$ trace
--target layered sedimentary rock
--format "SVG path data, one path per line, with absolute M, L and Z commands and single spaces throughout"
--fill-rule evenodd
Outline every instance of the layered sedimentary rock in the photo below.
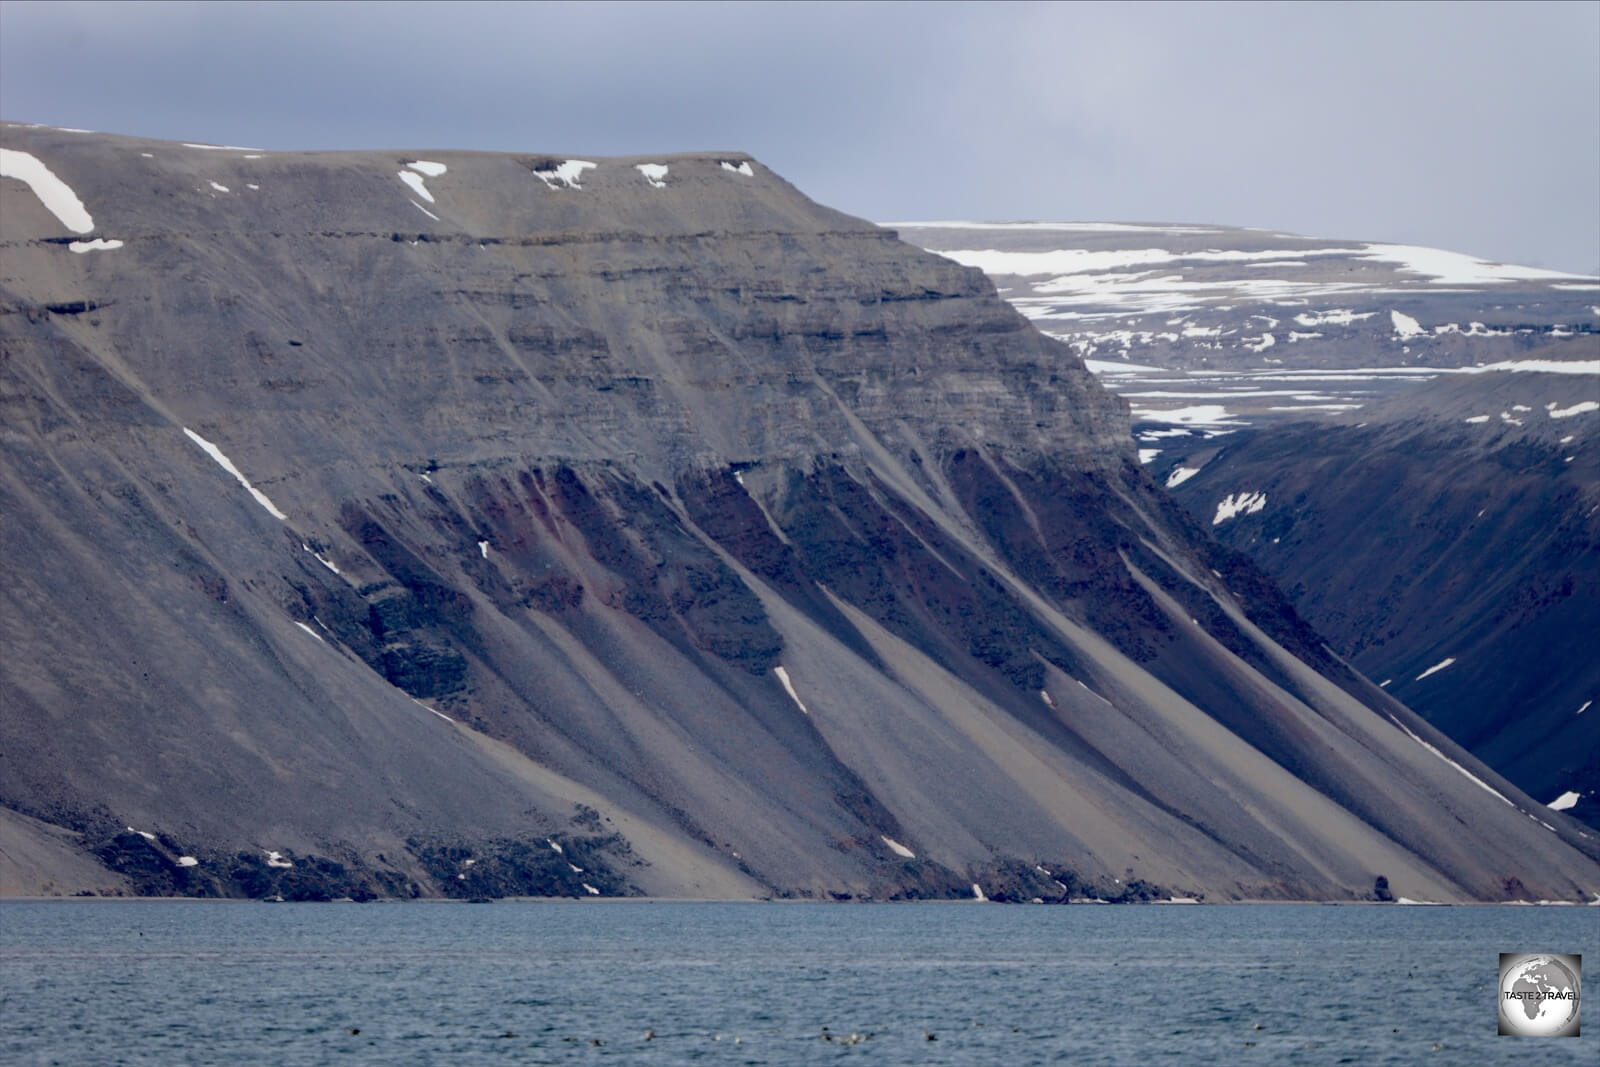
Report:
M 1492 262 L 1444 250 L 1199 225 L 901 223 L 904 238 L 989 271 L 1010 301 L 1047 333 L 1069 343 L 1132 407 L 1141 460 L 1224 543 L 1248 553 L 1337 651 L 1432 723 L 1536 797 L 1600 827 L 1600 720 L 1587 713 L 1600 697 L 1600 661 L 1587 651 L 1600 627 L 1600 307 L 1600 278 Z
M 1584 898 L 1600 891 L 1595 842 L 1574 822 L 1544 811 L 1331 654 L 1253 566 L 1217 545 L 1139 467 L 1123 403 L 1000 299 L 980 272 L 912 249 L 884 230 L 816 205 L 747 156 L 724 154 L 601 160 L 461 153 L 264 153 L 9 126 L 2 207 L 0 527 L 9 553 L 0 611 L 0 823 L 35 888 L 266 895 L 683 895 L 1350 898 L 1370 895 L 1376 877 L 1416 899 Z M 107 873 L 84 885 L 85 856 Z

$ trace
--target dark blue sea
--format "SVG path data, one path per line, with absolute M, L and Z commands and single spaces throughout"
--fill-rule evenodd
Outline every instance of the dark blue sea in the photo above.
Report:
M 613 1062 L 655 1064 L 1114 1064 L 1161 1063 L 1554 1064 L 1600 1062 L 1600 1000 L 1585 1011 L 1589 1032 L 1580 1039 L 1497 1038 L 1495 992 L 1500 951 L 1581 953 L 1600 970 L 1600 908 L 1332 906 L 1007 906 L 975 903 L 894 905 L 619 902 L 292 904 L 150 900 L 0 902 L 0 1063 L 12 1064 L 527 1064 Z

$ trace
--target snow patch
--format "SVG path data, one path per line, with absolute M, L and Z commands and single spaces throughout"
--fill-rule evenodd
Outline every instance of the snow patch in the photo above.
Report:
M 399 179 L 415 192 L 419 196 L 431 204 L 436 202 L 434 196 L 429 192 L 421 175 L 408 171 L 401 171 L 396 173 Z
M 887 847 L 896 854 L 904 858 L 912 859 L 916 858 L 914 852 L 902 844 L 884 835 L 879 835 Z
M 208 183 L 213 190 L 228 194 L 230 191 L 229 187 L 223 185 L 213 180 Z
M 479 540 L 477 544 L 482 558 L 487 559 L 489 554 L 489 541 L 485 540 Z
M 727 171 L 740 174 L 747 177 L 753 177 L 753 170 L 749 161 L 743 161 L 736 165 L 729 161 L 723 160 L 720 164 L 722 168 Z
M 1464 422 L 1471 424 L 1480 424 L 1490 422 L 1491 415 L 1486 414 L 1465 418 Z
M 193 149 L 219 151 L 232 151 L 258 153 L 265 152 L 263 149 L 234 146 L 218 145 L 195 143 L 183 143 L 183 147 L 188 147 Z
M 1455 373 L 1520 372 L 1585 375 L 1590 376 L 1600 374 L 1600 360 L 1582 360 L 1564 361 L 1526 359 L 1522 360 L 1505 361 L 1474 367 L 1458 369 Z
M 1562 811 L 1570 809 L 1577 803 L 1580 798 L 1580 794 L 1573 791 L 1567 791 L 1557 798 L 1551 801 L 1547 806 L 1553 810 Z
M 600 896 L 601 892 L 599 889 L 587 883 L 581 883 L 585 891 L 592 896 Z
M 29 153 L 16 150 L 0 148 L 0 176 L 18 179 L 27 184 L 46 209 L 50 211 L 68 229 L 77 233 L 90 233 L 94 228 L 93 219 L 73 190 L 36 157 Z
M 1581 706 L 1577 710 L 1576 714 L 1581 714 L 1591 706 L 1593 702 L 1592 700 L 1588 700 Z
M 1180 408 L 1164 410 L 1137 408 L 1131 412 L 1135 418 L 1141 420 L 1185 425 L 1212 426 L 1237 425 L 1223 405 L 1192 405 Z
M 1308 327 L 1323 325 L 1347 326 L 1374 316 L 1376 312 L 1357 313 L 1352 309 L 1335 309 L 1327 311 L 1302 313 L 1295 316 L 1295 320 L 1298 324 Z
M 197 858 L 192 856 L 185 855 L 177 858 L 177 866 L 188 868 L 198 866 L 199 862 Z
M 1168 489 L 1175 488 L 1199 473 L 1200 468 L 1177 467 L 1170 472 L 1165 484 Z
M 1429 275 L 1429 284 L 1475 286 L 1525 280 L 1584 280 L 1586 276 L 1538 268 L 1496 263 L 1465 254 L 1418 246 L 1386 244 L 1368 244 L 1360 257 L 1398 264 L 1399 272 Z
M 1433 674 L 1449 667 L 1456 661 L 1454 657 L 1448 657 L 1427 669 L 1416 677 L 1415 681 L 1420 681 Z
M 1258 353 L 1274 346 L 1276 342 L 1275 336 L 1271 333 L 1264 333 L 1261 337 L 1258 343 L 1245 346 L 1251 350 Z
M 635 169 L 639 171 L 648 183 L 655 188 L 664 188 L 666 184 L 665 180 L 669 171 L 669 167 L 663 164 L 647 163 L 636 165 Z
M 409 201 L 421 212 L 434 221 L 441 221 L 439 216 L 430 211 L 414 200 Z
M 1097 375 L 1114 375 L 1135 374 L 1141 372 L 1154 372 L 1164 369 L 1151 365 L 1140 364 L 1124 361 L 1110 361 L 1091 359 L 1083 359 L 1084 364 L 1089 371 Z
M 295 865 L 293 862 L 284 858 L 279 851 L 271 850 L 265 850 L 267 857 L 267 866 L 275 868 L 291 868 Z
M 1146 448 L 1138 450 L 1138 460 L 1141 465 L 1149 464 L 1161 453 L 1161 449 Z
M 294 624 L 308 634 L 320 642 L 325 641 L 318 633 L 305 623 L 295 620 Z
M 279 510 L 266 495 L 254 487 L 237 468 L 220 450 L 217 446 L 185 426 L 183 432 L 225 470 L 233 476 L 243 487 L 247 489 L 260 505 L 277 519 L 286 521 L 287 515 Z
M 131 826 L 126 826 L 127 832 L 132 832 L 137 834 L 148 841 L 155 842 L 157 839 L 156 835 L 150 832 L 140 831 Z
M 427 177 L 439 177 L 447 172 L 447 166 L 441 163 L 423 160 L 417 160 L 404 164 L 409 168 Z
M 984 901 L 988 899 L 985 895 L 980 885 L 976 882 L 972 884 L 973 898 L 979 901 Z
M 1555 402 L 1546 406 L 1550 418 L 1564 418 L 1576 415 L 1600 410 L 1600 402 L 1590 401 L 1584 401 L 1567 408 L 1557 408 Z
M 559 854 L 564 854 L 564 850 L 563 847 L 552 839 L 547 838 L 547 845 L 554 851 Z
M 1047 690 L 1041 688 L 1039 695 L 1043 703 L 1052 708 L 1056 706 L 1053 699 Z
M 774 672 L 791 698 L 803 713 L 809 715 L 809 711 L 798 695 L 785 668 L 781 665 L 774 667 Z
M 558 182 L 570 188 L 581 189 L 580 178 L 584 170 L 595 168 L 596 163 L 576 159 L 564 161 L 558 165 L 545 169 L 534 170 L 533 173 L 544 182 L 547 187 L 554 189 Z
M 337 566 L 328 559 L 318 553 L 307 544 L 302 543 L 302 548 L 307 552 L 311 554 L 323 565 L 333 573 L 342 576 L 342 573 Z
M 1396 335 L 1403 339 L 1407 339 L 1423 334 L 1427 332 L 1416 319 L 1395 310 L 1390 310 L 1390 316 Z
M 89 241 L 72 241 L 68 247 L 71 252 L 81 254 L 93 251 L 112 250 L 122 247 L 124 243 L 121 239 L 105 239 L 97 238 Z
M 1251 514 L 1259 512 L 1265 507 L 1266 497 L 1264 492 L 1230 494 L 1219 502 L 1213 522 L 1214 526 L 1242 514 Z

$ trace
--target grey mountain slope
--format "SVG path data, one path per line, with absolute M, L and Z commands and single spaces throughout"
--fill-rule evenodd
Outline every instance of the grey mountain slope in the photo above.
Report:
M 1289 424 L 1234 435 L 1173 492 L 1199 515 L 1214 515 L 1222 497 L 1246 490 L 1266 493 L 1266 506 L 1218 525 L 1218 537 L 1258 559 L 1341 652 L 1395 695 L 1536 796 L 1549 802 L 1571 791 L 1586 799 L 1573 812 L 1593 821 L 1600 780 L 1600 726 L 1588 713 L 1600 695 L 1600 674 L 1592 651 L 1600 628 L 1600 452 L 1594 416 L 1549 417 L 1600 400 L 1600 384 L 1568 374 L 1502 373 L 1458 377 L 1409 392 L 1332 422 Z M 1176 448 L 1167 464 L 1191 462 Z
M 400 153 L 254 154 L 6 126 L 4 147 L 34 154 L 79 195 L 111 249 L 72 252 L 63 225 L 21 181 L 0 180 L 0 377 L 5 445 L 0 521 L 10 556 L 0 614 L 0 806 L 70 833 L 109 869 L 103 886 L 81 886 L 63 858 L 54 887 L 258 895 L 551 893 L 860 896 L 1129 894 L 1354 898 L 1383 873 L 1398 893 L 1425 899 L 1587 898 L 1600 891 L 1594 839 L 1496 777 L 1328 653 L 1256 570 L 1220 550 L 1137 466 L 1124 405 L 997 298 L 981 274 L 903 246 L 882 230 L 815 205 L 743 155 L 601 160 L 565 185 L 555 157 L 436 153 L 423 215 Z M 185 427 L 224 453 L 281 520 L 185 434 Z M 636 163 L 666 164 L 665 187 L 651 185 Z
M 900 226 L 908 240 L 990 268 L 1008 297 L 1045 331 L 1073 345 L 1133 407 L 1142 460 L 1215 535 L 1265 568 L 1334 647 L 1425 717 L 1543 801 L 1580 797 L 1571 814 L 1600 826 L 1600 721 L 1588 713 L 1600 695 L 1600 665 L 1591 651 L 1600 628 L 1600 534 L 1595 527 L 1600 381 L 1600 280 L 1487 262 L 1450 252 L 1211 226 L 947 223 Z M 1247 498 L 1256 510 L 1218 509 Z

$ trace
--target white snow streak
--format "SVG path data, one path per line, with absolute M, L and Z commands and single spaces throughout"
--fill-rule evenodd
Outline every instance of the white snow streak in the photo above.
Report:
M 229 187 L 223 185 L 213 180 L 209 182 L 209 184 L 213 190 L 228 194 L 230 191 Z
M 803 713 L 809 715 L 809 711 L 798 695 L 785 668 L 781 665 L 774 667 L 774 672 L 791 698 Z
M 904 858 L 915 859 L 915 853 L 904 845 L 884 835 L 879 835 L 887 847 L 896 854 Z
M 980 885 L 975 882 L 972 885 L 974 899 L 981 901 L 985 901 L 987 899 Z
M 320 634 L 316 633 L 311 627 L 304 623 L 296 620 L 293 625 L 295 625 L 320 642 L 324 641 Z
M 1584 401 L 1570 407 L 1559 410 L 1553 402 L 1546 407 L 1550 418 L 1564 418 L 1576 415 L 1600 410 L 1600 402 L 1590 401 Z
M 664 188 L 666 184 L 665 180 L 669 171 L 669 166 L 662 164 L 647 163 L 636 165 L 636 168 L 651 186 L 657 188 Z
M 336 575 L 343 575 L 337 566 L 328 559 L 318 553 L 307 544 L 303 543 L 302 547 L 307 552 L 312 554 L 319 562 Z
M 1391 720 L 1414 741 L 1445 762 L 1483 789 L 1509 805 L 1515 808 L 1514 802 L 1438 749 L 1417 735 L 1391 716 Z
M 1479 373 L 1500 371 L 1588 375 L 1600 375 L 1600 360 L 1582 360 L 1562 361 L 1525 359 L 1521 360 L 1504 361 L 1475 367 L 1457 369 L 1454 373 Z
M 724 160 L 721 164 L 722 169 L 749 177 L 753 177 L 753 170 L 749 161 L 743 161 L 736 165 L 728 161 Z
M 1165 484 L 1167 488 L 1174 488 L 1191 478 L 1199 472 L 1199 468 L 1176 467 L 1170 472 Z
M 112 250 L 122 247 L 124 243 L 121 239 L 106 239 L 96 238 L 89 241 L 72 241 L 68 247 L 71 252 L 81 254 L 93 251 L 106 250 Z
M 1491 415 L 1486 414 L 1465 418 L 1464 422 L 1471 424 L 1480 424 L 1490 422 Z
M 436 221 L 440 221 L 439 217 L 414 200 L 409 201 L 420 211 L 431 219 Z
M 428 190 L 422 176 L 408 171 L 396 172 L 399 179 L 421 197 L 429 203 L 435 203 L 435 198 Z
M 479 540 L 477 543 L 482 558 L 487 559 L 489 552 L 489 541 L 485 540 Z
M 216 145 L 195 143 L 183 143 L 183 146 L 194 149 L 220 151 L 233 151 L 258 153 L 266 151 L 262 149 L 237 146 Z
M 405 163 L 407 167 L 428 177 L 439 177 L 447 172 L 447 166 L 441 163 L 421 160 Z
M 585 891 L 591 895 L 596 896 L 602 895 L 599 889 L 587 883 L 581 883 Z
M 287 520 L 287 515 L 279 510 L 266 495 L 254 487 L 228 458 L 220 450 L 217 446 L 185 426 L 183 432 L 247 489 L 260 505 L 276 518 L 280 520 Z
M 18 179 L 27 184 L 43 205 L 68 229 L 78 233 L 90 233 L 94 228 L 93 219 L 73 190 L 36 157 L 29 153 L 16 150 L 0 148 L 0 176 Z
M 1419 681 L 1424 679 L 1433 674 L 1449 667 L 1456 661 L 1454 657 L 1447 657 L 1447 658 L 1432 666 L 1421 673 L 1414 680 Z

